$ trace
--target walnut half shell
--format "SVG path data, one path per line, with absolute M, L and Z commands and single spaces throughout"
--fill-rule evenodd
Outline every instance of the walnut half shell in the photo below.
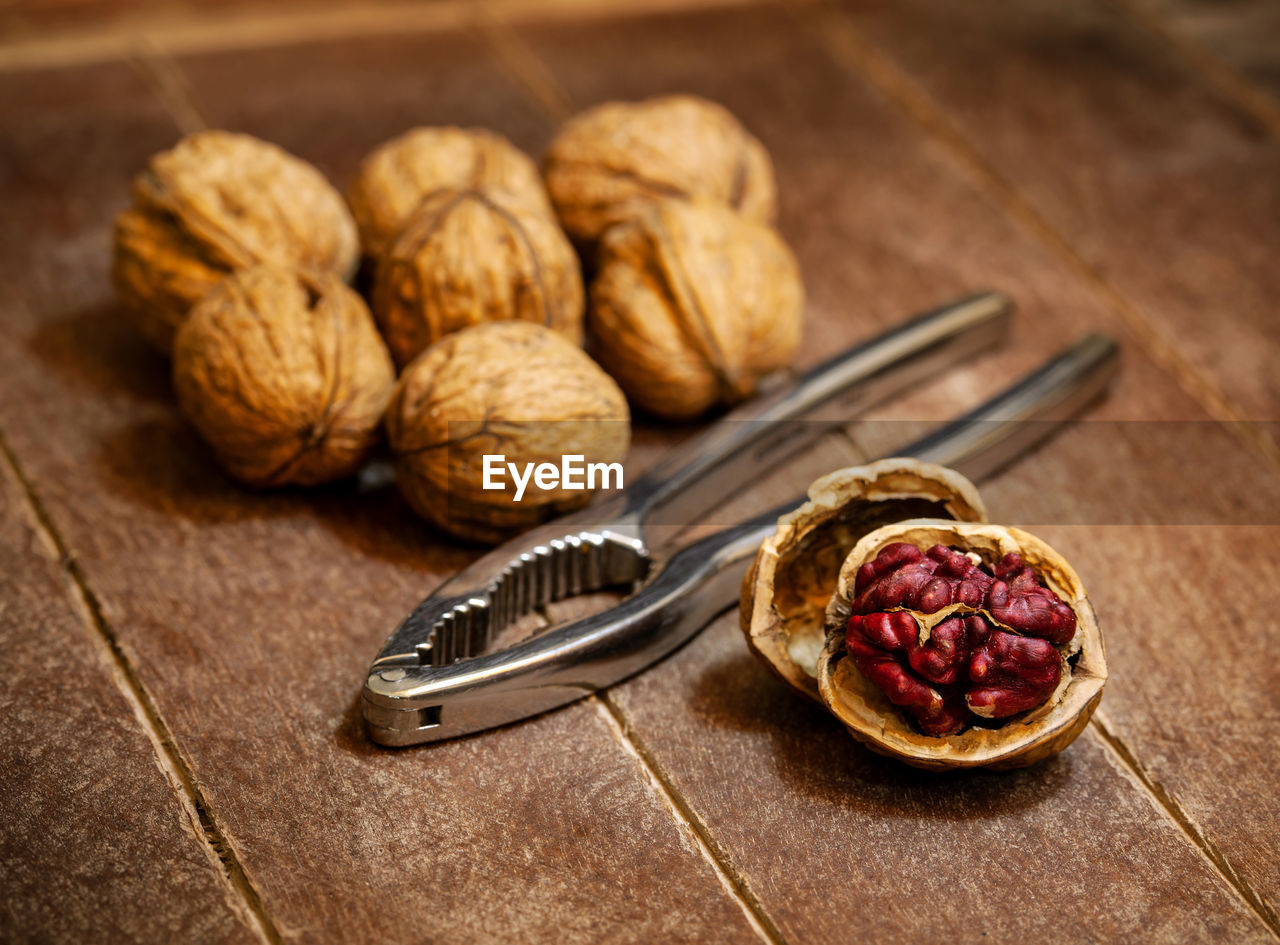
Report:
M 824 614 L 847 555 L 864 536 L 886 523 L 922 516 L 980 522 L 986 519 L 985 509 L 975 487 L 961 475 L 947 468 L 907 458 L 894 458 L 834 471 L 811 484 L 807 503 L 780 519 L 775 534 L 763 542 L 744 581 L 740 610 L 740 623 L 752 650 L 781 677 L 804 694 L 818 701 L 818 663 L 826 637 Z
M 887 525 L 863 537 L 844 560 L 826 616 L 827 642 L 818 663 L 818 684 L 822 700 L 855 737 L 874 751 L 922 768 L 938 770 L 969 767 L 1005 769 L 1027 766 L 1061 751 L 1081 733 L 1100 700 L 1107 674 L 1104 645 L 1097 621 L 1079 577 L 1062 556 L 1039 538 L 1015 528 L 935 519 L 914 519 Z M 994 727 L 976 724 L 952 735 L 923 735 L 874 683 L 863 674 L 849 653 L 845 630 L 852 612 L 859 569 L 896 542 L 924 550 L 940 545 L 978 558 L 989 569 L 1010 555 L 1017 555 L 1041 583 L 1074 613 L 1074 632 L 1068 631 L 1057 648 L 1063 674 L 1046 701 L 1024 712 L 996 721 Z M 964 605 L 954 605 L 944 610 L 975 611 Z

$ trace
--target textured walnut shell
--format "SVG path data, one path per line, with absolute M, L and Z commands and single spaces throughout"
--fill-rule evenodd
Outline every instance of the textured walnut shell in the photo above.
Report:
M 581 454 L 589 463 L 621 463 L 629 442 L 629 413 L 623 392 L 582 350 L 554 331 L 527 322 L 500 322 L 476 326 L 448 336 L 428 349 L 405 370 L 396 388 L 386 419 L 391 446 L 397 457 L 397 478 L 402 491 L 416 512 L 454 535 L 479 542 L 494 542 L 587 503 L 592 493 L 559 489 L 538 490 L 531 482 L 522 500 L 516 503 L 511 489 L 496 491 L 483 489 L 483 455 L 503 454 L 510 463 L 560 463 L 564 454 Z
M 316 168 L 271 144 L 246 135 L 220 131 L 205 131 L 185 137 L 172 149 L 155 155 L 133 183 L 134 206 L 117 216 L 112 277 L 118 293 L 146 339 L 166 354 L 172 349 L 174 334 L 193 305 L 228 272 L 259 264 L 308 267 L 350 277 L 359 258 L 355 224 L 340 195 Z
M 966 478 L 947 468 L 907 458 L 893 458 L 835 471 L 815 481 L 808 490 L 808 501 L 779 520 L 776 532 L 763 542 L 745 578 L 740 601 L 740 623 L 752 651 L 789 684 L 816 701 L 820 699 L 817 682 L 818 661 L 826 639 L 825 612 L 842 565 L 852 548 L 867 534 L 889 522 L 921 516 L 944 517 L 981 523 L 987 515 L 977 490 Z
M 1003 770 L 1031 765 L 1064 749 L 1083 731 L 1100 700 L 1107 675 L 1104 644 L 1097 620 L 1079 577 L 1062 556 L 1041 540 L 1017 528 L 931 519 L 913 519 L 887 525 L 863 537 L 844 560 L 826 616 L 827 642 L 819 662 L 819 688 L 823 701 L 857 739 L 875 751 L 917 767 L 936 770 L 975 767 Z M 1073 640 L 1059 651 L 1073 658 L 1073 665 L 1047 703 L 993 728 L 972 727 L 954 736 L 927 736 L 916 731 L 897 708 L 859 671 L 845 652 L 844 629 L 848 621 L 858 568 L 893 542 L 906 542 L 924 550 L 938 543 L 978 554 L 989 567 L 1008 553 L 1018 553 L 1044 583 L 1076 613 L 1077 627 Z
M 611 228 L 601 242 L 600 269 L 591 291 L 590 326 L 599 343 L 596 354 L 637 406 L 659 416 L 680 419 L 696 417 L 715 405 L 730 404 L 752 395 L 761 377 L 790 363 L 800 339 L 804 292 L 793 255 L 773 230 L 714 205 L 667 201 L 652 206 L 634 220 Z
M 772 220 L 776 201 L 773 169 L 766 150 L 726 109 L 715 103 L 689 95 L 672 95 L 635 103 L 609 102 L 584 111 L 565 124 L 552 143 L 545 158 L 544 172 L 551 198 L 567 232 L 580 243 L 591 244 L 611 225 L 633 218 L 658 199 L 702 199 L 720 204 L 758 222 Z
M 553 212 L 536 164 L 502 136 L 486 129 L 449 127 L 420 127 L 409 131 L 381 145 L 364 160 L 347 193 L 365 254 L 376 258 L 387 253 L 421 201 L 442 189 L 476 190 L 506 194 L 533 210 L 552 216 Z
M 178 333 L 174 349 L 173 376 L 180 408 L 232 476 L 252 486 L 309 485 L 341 478 L 355 472 L 379 437 L 381 420 L 395 381 L 391 359 L 362 300 L 334 274 L 269 267 L 244 269 L 218 283 L 193 309 Z
M 430 344 L 453 331 L 485 322 L 520 320 L 539 323 L 560 332 L 577 344 L 581 342 L 584 298 L 579 259 L 553 217 L 501 193 L 445 189 L 423 200 L 376 271 L 371 307 L 398 365 L 405 365 Z

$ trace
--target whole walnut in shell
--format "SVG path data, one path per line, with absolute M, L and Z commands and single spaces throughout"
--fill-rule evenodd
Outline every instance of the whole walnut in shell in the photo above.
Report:
M 393 364 L 363 301 L 334 274 L 273 267 L 255 267 L 237 272 L 216 285 L 193 309 L 177 334 L 172 373 L 180 407 L 231 476 L 253 486 L 310 485 L 345 477 L 356 470 L 379 437 L 381 421 L 395 382 Z
M 778 521 L 776 532 L 763 542 L 744 580 L 740 605 L 740 623 L 752 651 L 789 684 L 815 701 L 819 700 L 818 665 L 827 637 L 823 619 L 841 568 L 852 549 L 865 535 L 886 524 L 920 516 L 974 522 L 986 521 L 986 511 L 974 484 L 951 469 L 907 458 L 893 458 L 835 471 L 815 481 L 808 489 L 808 501 Z
M 552 217 L 501 192 L 442 189 L 424 199 L 376 270 L 372 299 L 372 310 L 398 364 L 404 366 L 431 343 L 456 330 L 484 322 L 518 320 L 540 323 L 564 334 L 576 344 L 581 342 L 584 298 L 580 266 L 576 253 Z
M 214 130 L 197 133 L 180 140 L 172 149 L 155 155 L 133 183 L 134 206 L 116 218 L 112 277 L 117 290 L 147 340 L 166 354 L 172 347 L 174 334 L 190 309 L 221 278 L 234 270 L 259 264 L 299 266 L 351 276 L 359 258 L 355 223 L 340 195 L 317 169 L 274 145 L 246 135 Z
M 635 219 L 611 228 L 600 243 L 600 269 L 591 291 L 590 327 L 599 341 L 598 357 L 637 405 L 663 418 L 693 418 L 714 406 L 739 401 L 753 394 L 760 377 L 789 364 L 800 340 L 804 290 L 792 253 L 771 228 L 745 219 L 724 208 L 710 204 L 666 201 L 653 205 Z
M 552 216 L 552 210 L 535 162 L 499 134 L 480 128 L 418 127 L 388 141 L 366 157 L 348 191 L 348 199 L 358 226 L 365 255 L 378 258 L 388 251 L 422 200 L 444 189 L 476 190 L 507 195 L 531 209 Z
M 728 207 L 755 221 L 768 222 L 774 215 L 776 198 L 773 169 L 765 148 L 723 106 L 691 95 L 671 95 L 635 103 L 609 102 L 584 111 L 567 122 L 554 139 L 545 158 L 544 173 L 551 199 L 568 234 L 585 245 L 594 242 L 609 226 L 633 218 L 656 199 L 701 199 Z
M 1026 766 L 1061 751 L 1083 731 L 1100 699 L 1107 676 L 1104 642 L 1080 578 L 1061 555 L 1040 539 L 1016 528 L 923 518 L 888 524 L 861 538 L 842 566 L 826 614 L 827 643 L 818 662 L 818 684 L 823 701 L 857 739 L 873 750 L 923 768 L 985 767 L 1003 769 Z
M 397 478 L 402 491 L 416 512 L 453 534 L 476 541 L 493 542 L 587 503 L 593 492 L 530 482 L 519 501 L 507 463 L 513 463 L 527 477 L 530 464 L 562 465 L 562 456 L 579 456 L 584 464 L 618 464 L 624 458 L 629 440 L 629 416 L 626 400 L 616 384 L 582 350 L 557 333 L 533 323 L 502 322 L 480 325 L 450 335 L 428 349 L 407 368 L 400 379 L 386 417 L 389 440 L 397 458 Z M 485 489 L 485 455 L 504 457 L 502 490 Z M 603 472 L 597 469 L 596 487 L 606 484 Z M 616 471 L 608 484 L 618 485 Z

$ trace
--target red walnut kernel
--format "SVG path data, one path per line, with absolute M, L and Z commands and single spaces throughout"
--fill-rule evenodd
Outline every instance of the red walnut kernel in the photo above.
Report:
M 846 635 L 847 648 L 857 667 L 883 690 L 890 701 L 909 712 L 928 735 L 955 734 L 974 721 L 964 708 L 983 718 L 1000 719 L 1040 706 L 1052 695 L 1061 678 L 1061 657 L 1053 645 L 1046 640 L 995 630 L 982 616 L 950 617 L 934 627 L 927 640 L 920 643 L 920 626 L 907 610 L 852 616 Z M 954 709 L 943 718 L 939 716 L 939 709 L 946 703 Z
M 976 608 L 981 607 L 994 580 L 966 555 L 941 545 L 931 548 L 926 554 L 909 544 L 895 542 L 859 570 L 856 588 L 859 594 L 854 603 L 855 610 L 862 613 L 899 606 L 927 613 L 934 613 L 946 606 L 957 603 Z
M 818 662 L 818 685 L 824 703 L 858 739 L 874 750 L 923 768 L 1021 767 L 1060 751 L 1082 731 L 1097 704 L 1106 676 L 1105 653 L 1095 617 L 1078 577 L 1058 553 L 1035 537 L 1014 528 L 936 519 L 915 519 L 885 525 L 861 539 L 845 559 L 826 613 L 827 643 Z
M 952 603 L 989 611 L 997 622 L 1018 632 L 1046 639 L 1055 644 L 1068 643 L 1076 630 L 1075 614 L 1057 595 L 1039 583 L 1033 570 L 1014 552 L 1006 556 L 994 567 L 994 577 L 981 569 L 972 557 L 938 544 L 925 553 L 906 543 L 893 543 L 858 571 L 854 609 L 860 613 L 900 606 L 925 613 L 934 613 Z
M 1032 569 L 1024 565 L 1019 555 L 1012 553 L 1004 558 L 995 569 L 996 580 L 988 592 L 987 607 L 997 621 L 1022 633 L 1044 638 L 1052 643 L 1061 644 L 1068 642 L 1074 634 L 1076 626 L 1075 614 L 1055 593 L 1040 585 Z
M 884 692 L 891 702 L 909 712 L 927 734 L 950 734 L 963 728 L 967 721 L 962 693 L 954 685 L 933 686 L 907 670 L 893 654 L 902 652 L 914 668 L 917 662 L 947 679 L 934 679 L 933 682 L 954 682 L 958 667 L 948 665 L 947 655 L 936 651 L 931 653 L 919 644 L 920 629 L 914 617 L 905 611 L 857 615 L 850 619 L 846 640 L 849 652 L 859 669 Z M 963 641 L 964 620 L 957 618 L 946 622 L 950 626 L 946 635 L 952 644 Z
M 925 552 L 908 543 L 894 542 L 857 570 L 852 615 L 845 635 L 848 650 L 858 668 L 882 689 L 891 701 L 909 713 L 928 735 L 951 735 L 974 721 L 952 695 L 928 685 L 961 685 L 965 703 L 979 718 L 1000 719 L 1037 707 L 1052 695 L 1060 680 L 1062 659 L 1053 644 L 1068 642 L 1075 631 L 1075 614 L 1057 595 L 1039 583 L 1033 570 L 1014 552 L 1003 557 L 994 569 L 999 579 L 982 569 L 979 558 L 938 543 Z M 1027 636 L 996 629 L 983 616 L 951 616 L 926 631 L 914 615 L 932 615 L 952 606 L 984 611 L 998 623 Z M 885 654 L 897 654 L 897 673 L 885 666 Z M 941 713 L 947 701 L 961 706 L 959 712 Z M 908 608 L 890 613 L 875 612 L 898 607 Z
M 980 617 L 962 617 L 956 616 L 947 619 L 933 628 L 927 641 L 921 644 L 916 640 L 914 645 L 908 652 L 908 661 L 912 669 L 929 681 L 942 684 L 952 684 L 957 682 L 974 646 L 985 640 L 990 628 Z
M 1046 701 L 1056 688 L 1061 678 L 1062 661 L 1057 651 L 1049 641 L 995 630 L 991 632 L 986 643 L 976 649 L 968 664 L 968 679 L 980 685 L 970 689 L 964 698 L 969 709 L 979 716 L 996 719 L 1005 718 L 1036 707 Z

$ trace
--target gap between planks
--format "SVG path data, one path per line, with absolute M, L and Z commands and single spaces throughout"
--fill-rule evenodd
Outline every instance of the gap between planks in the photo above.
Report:
M 677 823 L 686 830 L 728 894 L 738 902 L 748 922 L 761 938 L 770 945 L 786 945 L 785 938 L 759 898 L 716 840 L 710 828 L 683 796 L 640 737 L 628 717 L 612 698 L 609 690 L 602 690 L 589 698 L 623 750 L 633 757 L 651 788 Z
M 1221 95 L 1247 111 L 1275 137 L 1280 140 L 1280 104 L 1266 91 L 1242 73 L 1197 43 L 1182 37 L 1149 7 L 1149 0 L 1106 0 L 1141 29 L 1171 49 L 1191 71 L 1195 72 Z
M 210 124 L 195 98 L 185 74 L 169 53 L 148 38 L 142 38 L 129 56 L 129 62 L 158 99 L 184 136 L 208 129 Z
M 1116 764 L 1150 794 L 1153 805 L 1180 828 L 1210 865 L 1235 892 L 1242 897 L 1273 935 L 1280 941 L 1280 917 L 1264 898 L 1234 867 L 1169 791 L 1139 760 L 1127 743 L 1115 730 L 1103 711 L 1098 709 L 1091 720 L 1090 725 L 1116 760 Z
M 1276 466 L 1280 468 L 1280 444 L 1271 441 L 1227 395 L 1187 359 L 1143 311 L 1078 252 L 1067 237 L 1057 230 L 1008 179 L 983 157 L 965 134 L 951 122 L 930 95 L 904 70 L 867 40 L 845 14 L 831 7 L 828 0 L 788 0 L 798 20 L 809 27 L 835 64 L 873 87 L 926 133 L 945 147 L 972 178 L 979 189 L 998 204 L 1034 238 L 1041 242 L 1105 299 L 1158 365 L 1213 418 L 1219 421 Z
M 284 939 L 267 912 L 261 898 L 244 869 L 231 841 L 219 826 L 187 760 L 183 757 L 171 730 L 122 647 L 118 637 L 106 619 L 100 601 L 88 585 L 87 580 L 5 437 L 0 431 L 0 454 L 9 473 L 20 486 L 33 529 L 57 562 L 68 587 L 68 597 L 85 630 L 94 641 L 114 683 L 133 711 L 153 750 L 157 766 L 173 788 L 175 796 L 213 866 L 224 881 L 231 905 L 256 935 L 258 940 L 269 945 L 283 945 Z
M 609 689 L 602 689 L 588 696 L 587 701 L 593 704 L 606 727 L 625 754 L 631 757 L 640 770 L 641 777 L 680 831 L 690 838 L 728 896 L 737 902 L 748 923 L 761 939 L 769 945 L 786 945 L 786 940 L 763 904 L 714 837 L 710 829 L 677 788 L 639 736 L 632 722 L 612 698 Z M 546 607 L 534 608 L 542 625 L 532 633 L 539 634 L 556 624 Z

